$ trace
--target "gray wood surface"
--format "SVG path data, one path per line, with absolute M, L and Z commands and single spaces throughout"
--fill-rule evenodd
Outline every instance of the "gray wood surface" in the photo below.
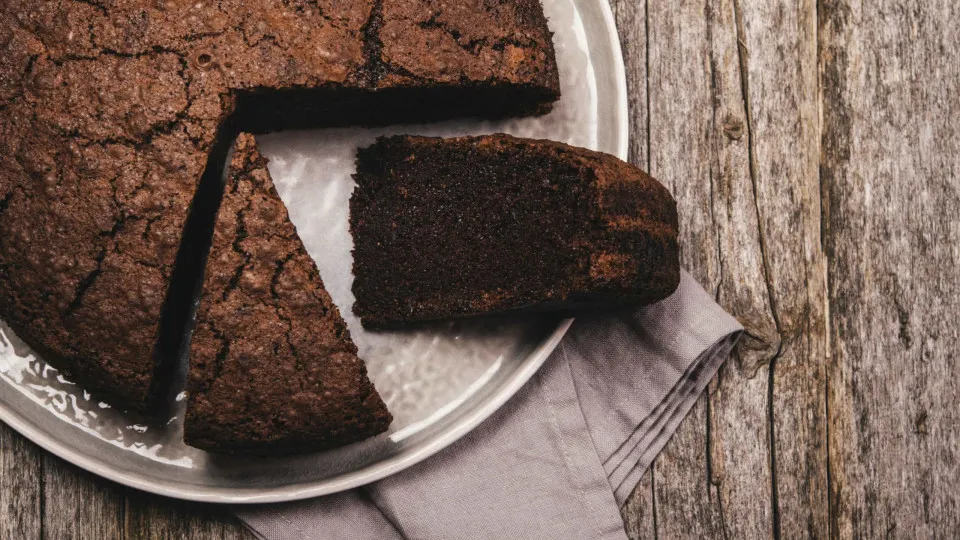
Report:
M 829 5 L 820 12 L 822 86 L 824 109 L 822 166 L 830 310 L 828 380 L 828 433 L 830 529 L 836 535 L 956 537 L 960 520 L 960 383 L 956 381 L 960 323 L 956 322 L 960 300 L 960 83 L 960 6 L 953 0 L 884 1 Z
M 612 0 L 626 61 L 631 113 L 631 159 L 672 188 L 680 203 L 684 263 L 747 328 L 748 334 L 622 509 L 627 529 L 632 538 L 954 537 L 960 521 L 960 384 L 955 359 L 960 340 L 960 115 L 960 8 L 951 0 Z M 0 424 L 0 538 L 253 538 L 221 508 L 155 498 L 93 477 L 41 451 Z

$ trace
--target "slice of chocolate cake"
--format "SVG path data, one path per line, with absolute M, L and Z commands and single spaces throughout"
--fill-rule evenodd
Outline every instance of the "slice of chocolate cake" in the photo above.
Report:
M 521 139 L 503 135 L 446 139 L 404 136 L 377 139 L 376 143 L 359 151 L 355 178 L 358 185 L 351 199 L 350 227 L 354 238 L 355 310 L 365 327 L 392 327 L 417 322 L 523 310 L 569 310 L 656 302 L 672 293 L 679 283 L 676 203 L 666 189 L 647 174 L 615 157 L 550 141 Z
M 227 174 L 227 183 L 214 231 L 192 343 L 184 435 L 186 444 L 213 452 L 270 454 L 303 452 L 343 445 L 385 432 L 392 418 L 368 377 L 345 324 L 322 283 L 316 266 L 305 250 L 271 181 L 266 160 L 258 153 L 253 136 L 242 134 L 236 143 Z

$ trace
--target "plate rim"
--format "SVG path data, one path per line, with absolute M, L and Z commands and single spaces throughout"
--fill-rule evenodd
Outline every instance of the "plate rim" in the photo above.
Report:
M 445 431 L 416 450 L 387 458 L 302 488 L 287 487 L 255 488 L 192 487 L 181 488 L 174 485 L 143 481 L 138 476 L 103 465 L 49 435 L 0 400 L 0 420 L 41 448 L 89 472 L 125 486 L 158 495 L 196 502 L 243 504 L 286 502 L 332 494 L 375 482 L 421 462 L 460 439 L 502 407 L 539 369 L 558 345 L 574 321 L 573 317 L 561 320 L 555 330 L 523 362 L 496 394 Z M 599 8 L 613 61 L 612 69 L 615 80 L 615 114 L 619 124 L 616 156 L 624 160 L 628 159 L 629 139 L 629 126 L 625 67 L 614 15 L 607 0 L 592 0 Z
M 4 402 L 0 402 L 0 419 L 10 427 L 43 449 L 89 472 L 122 485 L 158 495 L 195 502 L 228 504 L 251 504 L 287 502 L 333 494 L 377 481 L 417 464 L 458 440 L 499 409 L 507 401 L 535 374 L 557 346 L 573 322 L 573 317 L 561 321 L 548 338 L 541 343 L 526 359 L 495 395 L 480 406 L 466 414 L 458 423 L 417 449 L 381 460 L 361 468 L 329 478 L 301 488 L 286 486 L 269 488 L 179 487 L 175 485 L 140 480 L 138 476 L 106 466 L 52 437 L 45 435 L 43 431 L 7 406 Z

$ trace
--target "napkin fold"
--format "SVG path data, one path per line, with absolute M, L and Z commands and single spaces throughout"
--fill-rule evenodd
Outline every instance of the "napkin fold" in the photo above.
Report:
M 292 503 L 237 507 L 237 515 L 259 538 L 274 539 L 499 539 L 545 538 L 558 539 L 625 539 L 626 535 L 619 508 L 729 354 L 743 328 L 685 271 L 677 291 L 665 301 L 630 312 L 580 317 L 542 368 L 508 403 L 466 436 L 426 461 L 369 486 L 326 497 Z

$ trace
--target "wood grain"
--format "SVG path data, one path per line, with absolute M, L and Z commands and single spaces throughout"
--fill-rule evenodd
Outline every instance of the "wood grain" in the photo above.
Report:
M 671 189 L 678 202 L 681 228 L 682 261 L 709 291 L 716 291 L 720 280 L 721 265 L 710 205 L 694 202 L 711 200 L 711 169 L 713 105 L 709 77 L 711 63 L 705 0 L 679 3 L 647 2 L 649 118 L 650 173 Z M 655 537 L 671 538 L 686 534 L 695 537 L 719 536 L 721 528 L 719 506 L 712 503 L 713 495 L 708 478 L 707 408 L 705 399 L 701 399 L 652 467 L 653 481 L 653 511 L 656 517 Z
M 768 366 L 780 347 L 770 303 L 751 161 L 751 136 L 742 76 L 736 6 L 734 2 L 690 1 L 672 4 L 650 3 L 647 22 L 649 70 L 651 173 L 672 189 L 680 204 L 684 264 L 743 322 L 749 333 L 733 362 L 729 363 L 654 465 L 654 491 L 657 536 L 670 538 L 690 535 L 748 537 L 769 536 L 774 528 L 771 486 L 768 405 Z
M 653 469 L 651 468 L 641 479 L 621 510 L 626 531 L 630 538 L 653 538 L 657 536 L 657 528 L 654 501 Z
M 771 497 L 776 537 L 827 537 L 828 506 L 826 462 L 826 359 L 827 355 L 826 260 L 822 247 L 819 166 L 819 138 L 816 1 L 812 0 L 741 1 L 738 7 L 739 44 L 745 100 L 748 105 L 752 172 L 761 234 L 764 272 L 780 346 L 768 369 L 769 450 L 773 483 Z M 750 451 L 744 445 L 738 451 Z
M 40 538 L 42 533 L 42 451 L 5 425 L 0 422 L 0 538 L 18 538 L 31 539 Z
M 615 19 L 624 60 L 629 116 L 629 160 L 648 171 L 650 165 L 649 138 L 649 108 L 648 77 L 647 66 L 649 59 L 647 55 L 648 50 L 647 35 L 647 11 L 646 0 L 623 1 L 619 0 L 611 0 L 610 4 Z
M 254 536 L 234 517 L 229 512 L 229 507 L 194 503 L 169 499 L 131 490 L 127 490 L 124 527 L 125 538 L 151 540 L 206 539 L 231 540 L 253 540 Z
M 956 352 L 960 342 L 960 271 L 960 137 L 960 5 L 951 0 L 880 0 L 868 2 L 834 0 L 821 5 L 820 24 L 823 106 L 822 171 L 828 210 L 826 222 L 832 353 L 828 385 L 831 534 L 840 537 L 892 537 L 955 538 L 960 521 L 960 391 Z
M 124 488 L 86 472 L 50 454 L 44 454 L 43 461 L 42 483 L 43 487 L 43 539 L 95 540 L 123 538 L 123 508 Z

